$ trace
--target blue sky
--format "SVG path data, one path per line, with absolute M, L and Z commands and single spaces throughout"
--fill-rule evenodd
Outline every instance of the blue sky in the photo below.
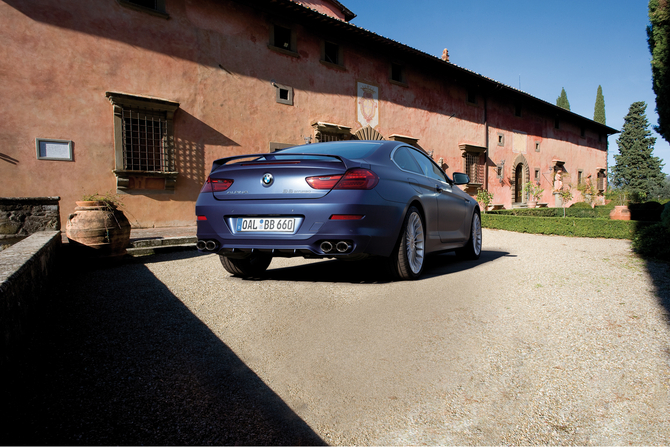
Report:
M 648 23 L 648 0 L 564 0 L 558 1 L 528 0 L 415 0 L 410 2 L 397 0 L 340 0 L 358 16 L 351 22 L 361 27 L 438 57 L 448 48 L 451 62 L 555 104 L 562 87 L 566 90 L 572 111 L 592 119 L 598 85 L 602 85 L 606 108 L 607 126 L 620 130 L 632 102 L 643 101 L 647 102 L 647 117 L 652 126 L 656 124 L 655 97 L 652 88 L 650 58 L 646 37 L 646 27 Z M 665 161 L 664 172 L 670 175 L 670 145 L 652 130 L 652 135 L 657 137 L 654 154 Z M 614 165 L 613 154 L 618 153 L 617 134 L 609 138 L 609 164 Z

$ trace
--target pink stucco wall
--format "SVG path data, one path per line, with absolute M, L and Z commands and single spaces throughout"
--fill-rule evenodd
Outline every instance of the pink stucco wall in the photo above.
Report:
M 358 131 L 356 82 L 367 82 L 379 88 L 379 123 L 376 129 L 383 135 L 399 134 L 419 138 L 419 146 L 445 161 L 448 173 L 462 170 L 461 143 L 486 145 L 485 100 L 480 97 L 475 105 L 466 102 L 466 90 L 409 64 L 406 68 L 406 87 L 389 81 L 389 58 L 354 43 L 344 44 L 344 69 L 320 63 L 321 41 L 312 31 L 297 25 L 297 57 L 268 49 L 271 23 L 284 23 L 239 3 L 222 0 L 165 0 L 169 20 L 122 7 L 115 1 L 91 2 L 80 0 L 6 0 L 0 3 L 0 93 L 2 98 L 0 128 L 0 196 L 60 196 L 63 225 L 81 195 L 115 190 L 112 108 L 104 93 L 113 92 L 162 98 L 181 104 L 174 117 L 178 178 L 174 194 L 124 195 L 125 209 L 134 227 L 194 225 L 194 203 L 214 159 L 235 154 L 267 152 L 271 142 L 301 144 L 315 133 L 311 125 L 317 121 L 341 124 Z M 605 166 L 606 143 L 587 131 L 586 138 L 580 138 L 580 129 L 567 123 L 555 131 L 553 119 L 525 108 L 523 118 L 515 117 L 512 104 L 490 97 L 486 102 L 490 141 L 488 185 L 495 195 L 494 202 L 512 206 L 509 182 L 500 185 L 492 165 L 505 158 L 506 178 L 518 154 L 525 155 L 531 172 L 535 166 L 546 172 L 553 158 L 564 160 L 567 171 L 593 174 L 596 166 Z M 36 160 L 35 137 L 74 140 L 74 162 Z M 276 103 L 274 82 L 294 88 L 294 106 Z M 514 131 L 528 134 L 525 153 L 511 146 Z M 497 132 L 505 133 L 505 146 L 497 147 Z M 543 201 L 554 204 L 548 187 Z M 541 152 L 535 153 L 534 140 L 541 140 Z

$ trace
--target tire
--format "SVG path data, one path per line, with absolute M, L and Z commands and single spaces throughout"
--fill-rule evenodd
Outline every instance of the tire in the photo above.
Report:
M 392 255 L 389 259 L 389 266 L 392 274 L 396 279 L 409 280 L 417 279 L 422 274 L 425 261 L 425 226 L 422 215 L 416 207 L 410 207 L 404 220 L 400 236 Z
M 482 245 L 482 234 L 481 219 L 479 213 L 475 211 L 473 214 L 470 230 L 470 236 L 466 245 L 456 251 L 457 256 L 465 260 L 476 260 L 480 258 Z
M 249 277 L 258 276 L 264 273 L 269 266 L 272 260 L 272 256 L 263 254 L 253 254 L 248 257 L 241 259 L 234 259 L 223 256 L 220 255 L 220 261 L 226 271 L 235 276 L 244 277 Z

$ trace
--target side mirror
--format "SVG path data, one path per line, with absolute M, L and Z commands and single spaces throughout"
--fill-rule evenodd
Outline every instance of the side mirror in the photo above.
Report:
M 470 183 L 470 179 L 468 175 L 464 173 L 457 172 L 453 172 L 453 180 L 454 184 L 459 185 L 467 184 Z

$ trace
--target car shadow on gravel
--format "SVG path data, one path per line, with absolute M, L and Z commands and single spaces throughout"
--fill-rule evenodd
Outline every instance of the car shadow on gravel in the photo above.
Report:
M 12 410 L 3 418 L 3 445 L 205 445 L 220 444 L 265 445 L 324 445 L 324 441 L 302 420 L 224 343 L 219 339 L 139 261 L 133 260 L 103 265 L 77 263 L 66 259 L 61 263 L 68 268 L 61 271 L 52 285 L 52 294 L 45 299 L 23 358 L 15 362 L 6 374 L 5 408 Z M 175 259 L 156 256 L 148 262 Z
M 268 270 L 260 277 L 246 279 L 254 281 L 265 280 L 301 282 L 318 282 L 378 284 L 394 282 L 386 264 L 386 260 L 373 258 L 360 261 L 349 261 L 325 260 L 297 266 L 274 268 L 272 263 Z M 462 261 L 451 252 L 427 257 L 423 273 L 419 281 L 456 272 L 467 270 L 509 255 L 507 252 L 483 250 L 479 260 L 473 261 Z

